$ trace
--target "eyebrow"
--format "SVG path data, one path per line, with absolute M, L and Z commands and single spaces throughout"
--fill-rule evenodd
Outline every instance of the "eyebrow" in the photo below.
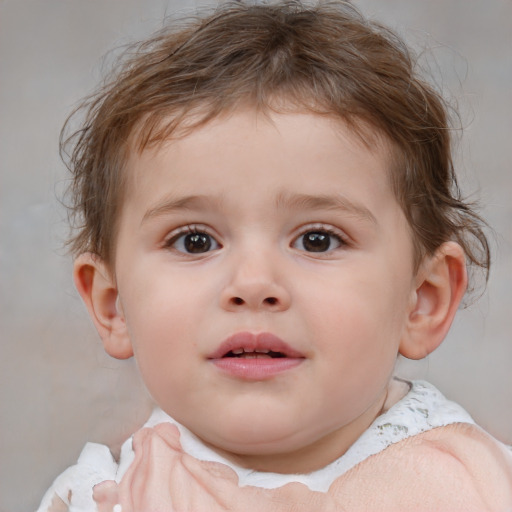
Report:
M 205 209 L 211 206 L 219 206 L 220 200 L 214 197 L 202 195 L 189 195 L 191 196 L 179 197 L 167 197 L 153 207 L 147 210 L 142 219 L 141 224 L 152 218 L 174 212 L 180 210 L 194 210 Z
M 275 204 L 278 209 L 315 210 L 340 210 L 346 213 L 362 220 L 377 224 L 377 219 L 368 208 L 363 205 L 355 203 L 344 196 L 339 194 L 329 195 L 291 194 L 286 192 L 278 194 Z M 183 197 L 167 197 L 153 207 L 146 211 L 141 221 L 141 224 L 152 218 L 182 210 L 196 210 L 207 209 L 211 207 L 217 208 L 221 207 L 222 199 L 220 198 L 203 195 L 191 195 Z
M 283 193 L 278 195 L 276 202 L 277 208 L 283 208 L 305 210 L 342 210 L 348 214 L 365 221 L 369 221 L 374 224 L 377 224 L 377 219 L 369 209 L 364 205 L 353 202 L 341 194 L 325 195 L 293 194 Z

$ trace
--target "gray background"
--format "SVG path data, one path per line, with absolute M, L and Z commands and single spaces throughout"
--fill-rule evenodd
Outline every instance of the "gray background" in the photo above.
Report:
M 196 4 L 183 0 L 0 0 L 0 153 L 1 157 L 0 216 L 1 351 L 0 365 L 0 512 L 32 511 L 55 476 L 75 460 L 86 440 L 117 444 L 143 421 L 151 405 L 139 382 L 133 363 L 114 361 L 105 356 L 71 281 L 71 261 L 62 248 L 66 233 L 65 214 L 57 199 L 65 185 L 66 175 L 57 150 L 58 133 L 65 118 L 79 99 L 91 90 L 101 77 L 102 57 L 109 48 L 140 38 L 162 25 L 164 15 Z M 444 345 L 424 362 L 400 364 L 401 375 L 425 377 L 467 408 L 484 428 L 512 444 L 512 315 L 511 309 L 512 267 L 511 144 L 512 122 L 512 1 L 506 0 L 361 0 L 356 2 L 366 13 L 393 26 L 424 54 L 423 61 L 445 93 L 458 101 L 465 129 L 457 160 L 466 192 L 477 192 L 485 206 L 483 213 L 496 230 L 494 267 L 486 294 L 476 304 L 461 312 Z

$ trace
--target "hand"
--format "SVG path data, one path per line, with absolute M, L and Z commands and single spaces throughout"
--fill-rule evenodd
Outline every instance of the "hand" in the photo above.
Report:
M 301 484 L 294 483 L 272 490 L 258 488 L 250 486 L 239 487 L 236 473 L 224 464 L 200 461 L 183 452 L 179 440 L 179 430 L 171 424 L 161 424 L 152 429 L 145 428 L 135 434 L 133 440 L 135 459 L 119 484 L 109 481 L 95 486 L 93 496 L 100 512 L 118 512 L 116 505 L 120 505 L 123 512 L 236 512 L 308 512 L 315 510 L 326 512 L 338 510 L 328 495 L 311 491 Z

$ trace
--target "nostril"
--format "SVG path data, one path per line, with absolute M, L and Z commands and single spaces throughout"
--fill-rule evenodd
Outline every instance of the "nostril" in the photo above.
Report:
M 276 305 L 280 301 L 275 297 L 268 297 L 263 300 L 263 304 L 266 304 L 272 306 Z M 231 297 L 230 302 L 234 305 L 240 306 L 245 304 L 245 300 L 240 297 Z

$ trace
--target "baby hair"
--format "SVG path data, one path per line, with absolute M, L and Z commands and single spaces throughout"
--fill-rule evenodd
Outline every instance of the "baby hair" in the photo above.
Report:
M 488 270 L 490 263 L 489 246 L 483 230 L 484 223 L 469 203 L 462 200 L 452 161 L 449 109 L 441 97 L 417 72 L 413 57 L 401 39 L 388 29 L 363 17 L 351 4 L 343 2 L 308 4 L 287 1 L 267 4 L 226 3 L 197 17 L 167 27 L 149 40 L 128 49 L 121 64 L 96 94 L 87 99 L 76 111 L 85 113 L 82 128 L 69 137 L 62 135 L 61 150 L 73 175 L 70 211 L 75 231 L 70 241 L 72 251 L 77 254 L 91 250 L 112 266 L 114 261 L 117 220 L 122 209 L 126 183 L 124 167 L 131 150 L 141 151 L 159 142 L 182 135 L 238 108 L 250 107 L 263 112 L 309 112 L 339 119 L 353 129 L 370 150 L 380 136 L 388 144 L 391 152 L 390 180 L 397 199 L 409 223 L 415 247 L 416 266 L 425 255 L 431 255 L 444 241 L 455 240 L 464 248 L 469 264 Z

